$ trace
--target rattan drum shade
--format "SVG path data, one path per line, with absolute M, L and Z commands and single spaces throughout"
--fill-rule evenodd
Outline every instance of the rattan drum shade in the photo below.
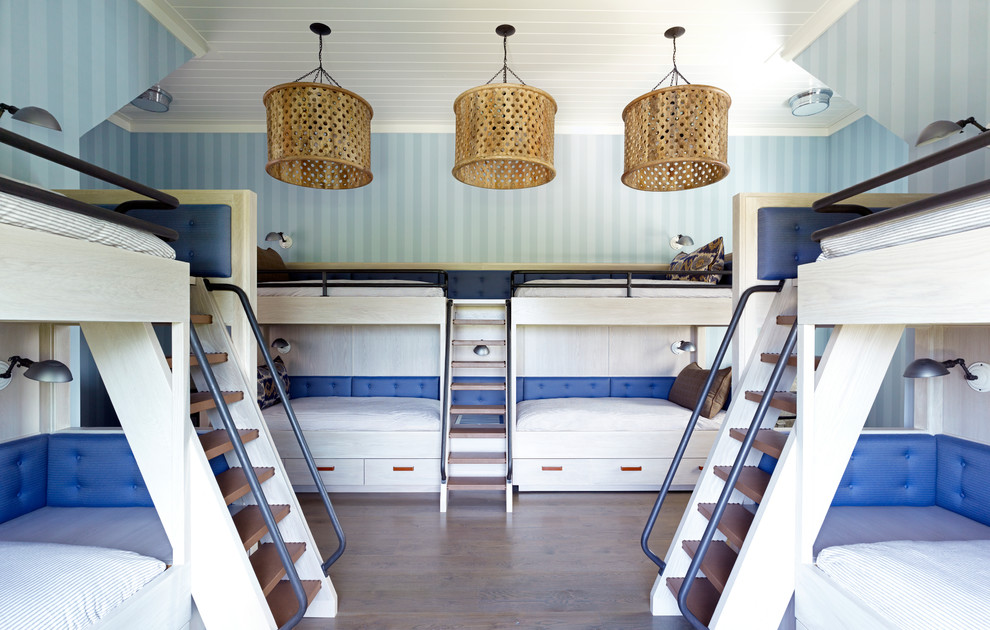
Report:
M 265 169 L 269 175 L 286 183 L 318 189 L 349 189 L 363 186 L 373 181 L 370 166 L 370 123 L 374 112 L 368 102 L 353 92 L 326 84 L 309 82 L 294 82 L 277 85 L 268 90 L 263 98 L 267 113 L 268 159 Z
M 732 100 L 725 91 L 711 86 L 688 84 L 658 89 L 639 97 L 627 105 L 622 114 L 625 127 L 624 170 L 621 181 L 631 188 L 647 191 L 673 191 L 697 188 L 714 183 L 724 178 L 730 171 L 727 163 L 728 111 Z
M 492 189 L 518 189 L 542 185 L 556 177 L 553 165 L 554 139 L 554 118 L 557 108 L 556 102 L 549 94 L 536 88 L 519 84 L 497 83 L 473 88 L 462 93 L 453 103 L 456 120 L 454 177 L 465 184 Z

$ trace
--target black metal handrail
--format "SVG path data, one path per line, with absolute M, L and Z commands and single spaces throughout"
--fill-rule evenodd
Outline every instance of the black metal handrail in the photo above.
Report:
M 588 269 L 571 269 L 567 270 L 513 270 L 510 274 L 510 295 L 514 295 L 516 289 L 537 287 L 548 288 L 580 288 L 597 289 L 622 287 L 626 289 L 626 297 L 633 297 L 632 288 L 661 288 L 647 281 L 656 279 L 635 276 L 665 276 L 672 282 L 677 282 L 669 276 L 719 276 L 719 283 L 695 284 L 686 284 L 678 288 L 697 290 L 710 290 L 714 288 L 725 288 L 724 280 L 732 274 L 732 269 L 716 270 L 679 270 L 667 269 L 624 271 L 615 271 Z M 624 274 L 623 284 L 619 284 L 620 278 L 599 278 L 603 280 L 615 280 L 616 282 L 610 285 L 596 284 L 592 279 L 582 280 L 573 276 L 596 275 L 619 275 Z M 545 278 L 530 280 L 525 279 L 526 274 L 551 275 L 561 276 L 565 280 L 574 280 L 571 282 L 562 282 Z
M 679 444 L 641 536 L 641 548 L 650 560 L 660 568 L 658 573 L 662 575 L 667 564 L 649 548 L 649 540 L 660 512 L 699 418 L 701 410 L 714 382 L 718 371 L 731 344 L 731 340 L 737 328 L 743 312 L 751 296 L 759 292 L 772 292 L 779 293 L 783 288 L 785 281 L 781 280 L 775 285 L 757 285 L 750 287 L 743 292 L 737 304 L 696 405 Z
M 280 629 L 290 629 L 295 627 L 303 617 L 308 606 L 308 599 L 294 563 L 282 537 L 278 526 L 233 420 L 221 390 L 198 335 L 194 328 L 190 327 L 190 342 L 192 351 L 202 369 L 202 373 L 215 404 L 220 418 L 252 493 L 275 547 L 297 600 L 298 610 Z
M 510 409 L 514 409 L 514 404 L 510 404 L 511 397 L 513 394 L 513 376 L 510 372 L 512 347 L 511 344 L 511 299 L 505 300 L 506 325 L 506 357 L 505 404 L 506 412 L 505 416 L 506 434 L 506 479 L 508 486 L 507 492 L 512 492 L 513 459 L 512 456 L 512 425 Z
M 446 464 L 447 456 L 447 436 L 449 424 L 449 390 L 451 386 L 451 379 L 450 352 L 452 336 L 452 323 L 453 301 L 448 299 L 446 305 L 446 318 L 445 349 L 443 353 L 444 361 L 444 380 L 441 419 L 441 433 L 440 466 L 441 484 L 446 484 L 447 480 Z
M 338 548 L 320 565 L 325 575 L 344 552 L 346 545 L 345 536 L 321 478 L 316 464 L 301 427 L 297 419 L 282 381 L 277 375 L 276 368 L 267 348 L 264 337 L 247 296 L 241 288 L 235 285 L 215 283 L 205 280 L 206 288 L 211 291 L 228 291 L 236 294 L 260 348 L 270 373 L 274 376 L 273 380 L 305 461 L 330 520 L 338 541 Z
M 678 606 L 683 616 L 698 630 L 707 630 L 707 626 L 700 621 L 688 608 L 687 603 L 688 597 L 703 560 L 713 540 L 716 531 L 759 430 L 761 428 L 775 391 L 780 382 L 797 339 L 798 325 L 796 321 L 792 326 L 769 379 L 761 400 L 729 474 L 700 542 L 686 573 L 677 597 Z
M 446 297 L 449 281 L 447 271 L 438 269 L 413 269 L 391 270 L 359 269 L 304 269 L 295 268 L 291 269 L 257 269 L 259 287 L 306 287 L 323 288 L 322 296 L 327 297 L 329 288 L 337 287 L 346 288 L 440 288 Z M 328 276 L 339 274 L 356 274 L 354 273 L 387 276 L 381 280 L 367 279 L 359 281 L 348 279 L 332 278 Z M 320 274 L 320 279 L 282 280 L 264 280 L 263 276 L 284 275 L 295 276 Z M 402 280 L 402 275 L 433 274 L 437 278 L 435 282 Z

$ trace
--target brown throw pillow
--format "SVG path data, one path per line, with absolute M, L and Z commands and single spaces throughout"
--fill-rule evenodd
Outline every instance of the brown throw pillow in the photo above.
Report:
M 668 400 L 686 408 L 693 410 L 699 398 L 710 371 L 702 368 L 696 363 L 691 363 L 682 370 L 675 380 L 668 396 Z M 718 371 L 712 386 L 705 400 L 701 410 L 701 415 L 707 418 L 711 418 L 721 410 L 728 396 L 731 385 L 731 366 Z
M 287 268 L 284 262 L 278 252 L 271 248 L 264 249 L 257 247 L 257 270 L 286 270 Z M 264 273 L 258 275 L 258 282 L 283 282 L 289 280 L 289 274 L 280 274 Z

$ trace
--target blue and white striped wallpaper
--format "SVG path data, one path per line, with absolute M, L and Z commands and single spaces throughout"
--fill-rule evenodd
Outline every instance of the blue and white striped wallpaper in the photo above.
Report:
M 918 149 L 912 147 L 919 132 L 930 122 L 941 119 L 958 120 L 973 116 L 984 125 L 990 118 L 990 44 L 990 3 L 985 0 L 861 0 L 794 61 L 853 103 L 910 145 L 910 160 L 946 147 L 955 140 L 947 140 Z M 990 153 L 979 151 L 909 178 L 911 192 L 938 192 L 990 177 Z M 958 141 L 977 132 L 969 127 Z
M 906 150 L 899 139 L 866 118 L 830 137 L 730 137 L 729 149 L 730 176 L 718 184 L 689 192 L 649 193 L 628 189 L 618 180 L 622 169 L 622 137 L 609 135 L 561 135 L 556 138 L 556 179 L 548 185 L 521 191 L 492 191 L 465 186 L 452 177 L 453 137 L 449 134 L 372 134 L 372 184 L 351 191 L 321 191 L 286 185 L 265 174 L 266 140 L 265 134 L 129 134 L 131 145 L 122 142 L 121 131 L 106 123 L 86 136 L 84 152 L 114 169 L 130 160 L 129 174 L 139 181 L 162 188 L 247 188 L 259 193 L 258 234 L 274 230 L 290 233 L 296 244 L 285 253 L 290 261 L 326 262 L 593 263 L 667 263 L 674 253 L 666 243 L 672 234 L 690 234 L 698 244 L 722 235 L 731 249 L 731 198 L 737 192 L 829 192 L 902 163 Z M 887 191 L 904 191 L 895 184 Z
M 47 109 L 58 119 L 63 129 L 60 133 L 13 121 L 7 115 L 0 119 L 1 126 L 73 155 L 79 155 L 81 137 L 146 89 L 189 60 L 193 54 L 134 0 L 0 0 L 0 96 L 3 102 L 18 106 L 33 105 Z M 0 173 L 52 187 L 75 187 L 80 186 L 79 175 L 69 169 L 3 150 L 0 154 Z

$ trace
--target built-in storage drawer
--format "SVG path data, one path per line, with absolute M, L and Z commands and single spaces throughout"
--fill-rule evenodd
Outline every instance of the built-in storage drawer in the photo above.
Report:
M 357 485 L 363 485 L 365 477 L 364 459 L 315 459 L 317 469 L 324 484 L 328 486 Z M 303 458 L 285 458 L 283 462 L 291 483 L 296 486 L 311 486 L 315 484 Z
M 435 484 L 439 487 L 440 480 L 439 467 L 439 459 L 366 459 L 365 464 L 365 485 L 430 485 Z
M 514 460 L 513 482 L 525 490 L 528 485 L 540 489 L 547 489 L 572 487 L 591 489 L 601 485 L 603 489 L 632 487 L 658 489 L 666 475 L 670 464 L 670 459 L 518 459 Z M 684 458 L 674 479 L 674 486 L 694 486 L 700 475 L 700 468 L 706 460 Z

